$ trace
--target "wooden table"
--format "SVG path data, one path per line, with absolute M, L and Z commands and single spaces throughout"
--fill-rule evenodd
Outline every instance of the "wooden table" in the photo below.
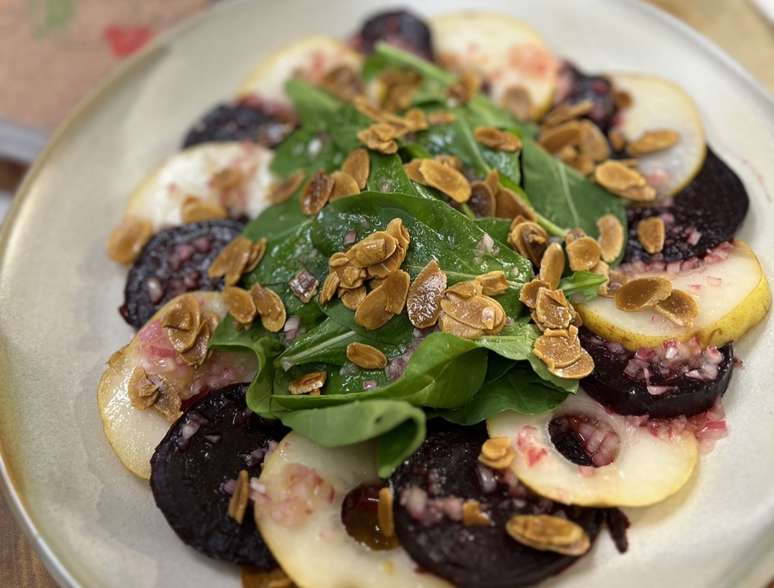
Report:
M 648 0 L 688 23 L 718 44 L 746 67 L 774 93 L 774 70 L 769 62 L 774 54 L 774 30 L 750 5 L 746 0 Z M 5 504 L 0 499 L 0 586 L 24 588 L 53 588 L 57 585 L 48 574 L 35 553 L 17 526 Z

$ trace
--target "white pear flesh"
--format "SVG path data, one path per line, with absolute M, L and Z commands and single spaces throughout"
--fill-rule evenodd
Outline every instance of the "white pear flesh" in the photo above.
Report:
M 499 103 L 509 88 L 522 87 L 529 93 L 532 106 L 532 117 L 537 118 L 548 110 L 552 102 L 557 83 L 558 61 L 546 44 L 540 34 L 518 19 L 506 15 L 483 12 L 458 12 L 435 17 L 430 22 L 435 49 L 441 63 L 453 70 L 472 70 L 480 74 L 488 84 L 493 99 Z
M 706 139 L 698 108 L 693 100 L 680 86 L 666 79 L 647 75 L 615 73 L 610 76 L 616 89 L 627 92 L 632 100 L 632 104 L 620 112 L 615 127 L 622 132 L 627 141 L 635 140 L 648 131 L 660 129 L 671 129 L 679 134 L 679 141 L 672 147 L 638 157 L 638 168 L 655 190 L 658 198 L 665 198 L 675 194 L 689 183 L 701 169 L 706 155 Z
M 270 501 L 265 507 L 257 510 L 256 520 L 263 538 L 280 565 L 296 584 L 303 587 L 326 588 L 392 588 L 397 586 L 412 588 L 449 588 L 449 584 L 433 575 L 419 571 L 416 563 L 399 547 L 389 550 L 371 550 L 350 536 L 341 520 L 342 503 L 349 492 L 361 484 L 377 482 L 376 445 L 369 443 L 333 448 L 324 448 L 295 433 L 289 433 L 266 460 L 259 481 Z M 333 499 L 318 501 L 305 511 L 309 514 L 300 523 L 292 525 L 280 523 L 272 515 L 272 498 L 276 499 L 288 491 L 284 474 L 287 468 L 298 464 L 308 467 L 334 489 Z
M 141 340 L 142 330 L 129 343 L 111 357 L 98 385 L 97 402 L 105 434 L 111 447 L 125 467 L 140 478 L 149 479 L 151 471 L 150 459 L 159 443 L 171 426 L 155 409 L 137 410 L 132 404 L 128 393 L 128 383 L 134 369 L 139 366 L 147 369 L 153 361 L 144 354 Z M 213 313 L 222 319 L 227 311 L 220 292 L 195 292 L 201 310 Z M 217 369 L 234 356 L 234 352 L 222 351 L 212 355 L 205 363 L 219 361 L 218 365 L 207 366 Z M 156 321 L 174 300 L 169 302 L 152 317 L 146 326 Z M 236 377 L 240 381 L 250 381 L 251 377 Z M 183 397 L 186 391 L 179 391 Z
M 265 197 L 274 178 L 269 169 L 274 153 L 265 147 L 245 142 L 221 142 L 200 144 L 181 151 L 168 159 L 142 181 L 132 194 L 124 216 L 148 219 L 156 231 L 167 226 L 182 224 L 182 205 L 187 197 L 194 196 L 208 202 L 228 205 L 239 213 L 253 218 L 269 204 Z M 224 204 L 222 195 L 212 180 L 218 173 L 228 169 L 236 170 L 245 177 L 244 185 L 234 191 L 234 195 Z
M 285 92 L 285 84 L 291 78 L 297 76 L 317 85 L 327 73 L 339 66 L 347 66 L 359 71 L 362 61 L 361 55 L 340 40 L 323 36 L 310 36 L 285 46 L 271 54 L 258 64 L 239 88 L 238 95 L 253 95 L 276 104 L 289 104 L 289 100 Z
M 655 347 L 670 339 L 685 341 L 695 336 L 702 345 L 720 345 L 738 339 L 763 319 L 771 305 L 771 295 L 765 274 L 758 259 L 746 243 L 736 240 L 726 260 L 704 263 L 696 269 L 676 273 L 642 273 L 637 276 L 660 276 L 671 280 L 673 288 L 682 290 L 693 296 L 698 305 L 698 315 L 691 326 L 680 327 L 651 308 L 636 312 L 627 312 L 617 308 L 613 299 L 598 297 L 586 303 L 575 305 L 586 327 L 607 340 L 618 342 L 632 351 L 642 347 Z
M 500 414 L 486 422 L 490 437 L 506 437 L 512 440 L 517 455 L 510 467 L 521 482 L 540 495 L 565 504 L 595 507 L 636 507 L 654 504 L 667 498 L 682 488 L 691 477 L 698 461 L 698 445 L 694 436 L 687 431 L 664 438 L 653 434 L 646 428 L 627 422 L 626 417 L 610 413 L 580 390 L 553 412 L 532 416 L 524 415 L 511 411 Z M 549 422 L 557 415 L 587 415 L 611 427 L 619 435 L 620 445 L 616 459 L 610 464 L 600 467 L 582 467 L 566 459 L 553 445 L 548 430 Z

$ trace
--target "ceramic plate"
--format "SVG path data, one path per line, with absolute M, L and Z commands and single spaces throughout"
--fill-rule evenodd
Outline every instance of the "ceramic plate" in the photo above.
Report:
M 154 505 L 148 486 L 124 470 L 105 442 L 95 402 L 96 385 L 108 356 L 128 341 L 132 333 L 115 310 L 122 300 L 125 270 L 108 260 L 103 247 L 111 227 L 118 223 L 129 191 L 154 165 L 177 148 L 187 126 L 218 99 L 229 97 L 260 56 L 290 40 L 313 32 L 344 36 L 382 3 L 375 0 L 325 2 L 286 0 L 279 2 L 228 2 L 162 38 L 134 59 L 87 101 L 58 133 L 28 177 L 0 237 L 0 468 L 11 502 L 57 580 L 67 586 L 239 586 L 238 570 L 201 557 L 178 540 Z M 605 536 L 589 556 L 547 585 L 577 586 L 630 586 L 762 586 L 774 576 L 774 471 L 770 455 L 774 445 L 774 400 L 772 396 L 774 334 L 769 317 L 738 344 L 738 354 L 744 362 L 725 398 L 731 434 L 702 462 L 695 480 L 670 500 L 652 508 L 628 511 L 633 521 L 630 552 L 619 556 Z M 654 9 L 632 1 L 478 0 L 474 6 L 517 16 L 537 27 L 556 52 L 593 71 L 628 70 L 658 74 L 679 82 L 698 102 L 711 144 L 745 180 L 752 207 L 740 235 L 754 246 L 772 282 L 774 263 L 774 104 L 743 70 L 694 32 Z M 443 12 L 473 6 L 472 1 L 424 2 L 422 12 Z

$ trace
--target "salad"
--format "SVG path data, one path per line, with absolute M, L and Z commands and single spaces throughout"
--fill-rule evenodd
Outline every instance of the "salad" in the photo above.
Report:
M 721 400 L 740 361 L 732 344 L 762 320 L 771 304 L 768 283 L 753 250 L 734 237 L 749 210 L 748 192 L 733 170 L 707 145 L 697 107 L 679 85 L 639 73 L 590 73 L 554 54 L 538 33 L 512 17 L 471 11 L 424 19 L 405 11 L 387 11 L 370 17 L 348 41 L 315 36 L 292 43 L 260 62 L 233 98 L 211 108 L 184 136 L 181 149 L 139 183 L 107 245 L 108 255 L 129 268 L 120 316 L 138 332 L 110 358 L 96 394 L 107 440 L 127 470 L 149 482 L 154 501 L 180 540 L 210 557 L 240 565 L 246 586 L 455 586 L 477 588 L 528 586 L 555 575 L 589 553 L 600 534 L 608 532 L 621 554 L 628 549 L 626 507 L 650 507 L 683 488 L 728 428 Z

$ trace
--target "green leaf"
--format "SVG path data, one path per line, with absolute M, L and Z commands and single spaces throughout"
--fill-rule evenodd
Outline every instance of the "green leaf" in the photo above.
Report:
M 551 385 L 534 373 L 528 364 L 521 363 L 516 365 L 505 375 L 490 383 L 485 384 L 469 403 L 457 409 L 437 414 L 452 422 L 466 426 L 478 423 L 505 411 L 511 410 L 524 414 L 540 414 L 554 409 L 566 399 L 568 393 Z
M 567 228 L 579 227 L 592 237 L 599 236 L 595 221 L 605 214 L 613 214 L 622 222 L 626 236 L 626 221 L 625 207 L 621 200 L 589 180 L 576 170 L 566 165 L 542 149 L 538 144 L 531 140 L 525 140 L 522 152 L 524 188 L 536 210 L 557 225 Z
M 271 171 L 278 176 L 286 177 L 299 170 L 303 171 L 309 175 L 321 169 L 325 171 L 331 171 L 338 168 L 346 155 L 334 141 L 333 137 L 325 131 L 321 131 L 313 127 L 301 127 L 295 131 L 282 142 L 276 150 L 271 165 Z
M 379 438 L 378 461 L 378 473 L 380 477 L 388 477 L 403 460 L 414 452 L 424 439 L 426 429 L 424 412 L 404 401 L 378 399 L 322 408 L 295 411 L 281 414 L 280 418 L 285 425 L 316 443 L 326 447 L 344 446 L 372 439 Z
M 562 279 L 559 286 L 564 292 L 566 296 L 576 302 L 585 302 L 598 296 L 598 287 L 606 281 L 606 277 L 602 275 L 590 272 L 580 271 Z
M 404 170 L 399 156 L 382 154 L 371 150 L 370 155 L 370 171 L 367 186 L 368 191 L 387 193 L 400 192 L 411 195 L 419 195 L 413 182 L 409 179 Z
M 303 126 L 318 128 L 325 128 L 329 119 L 341 107 L 342 102 L 317 86 L 296 77 L 292 77 L 285 83 L 285 92 L 292 102 L 296 113 Z

